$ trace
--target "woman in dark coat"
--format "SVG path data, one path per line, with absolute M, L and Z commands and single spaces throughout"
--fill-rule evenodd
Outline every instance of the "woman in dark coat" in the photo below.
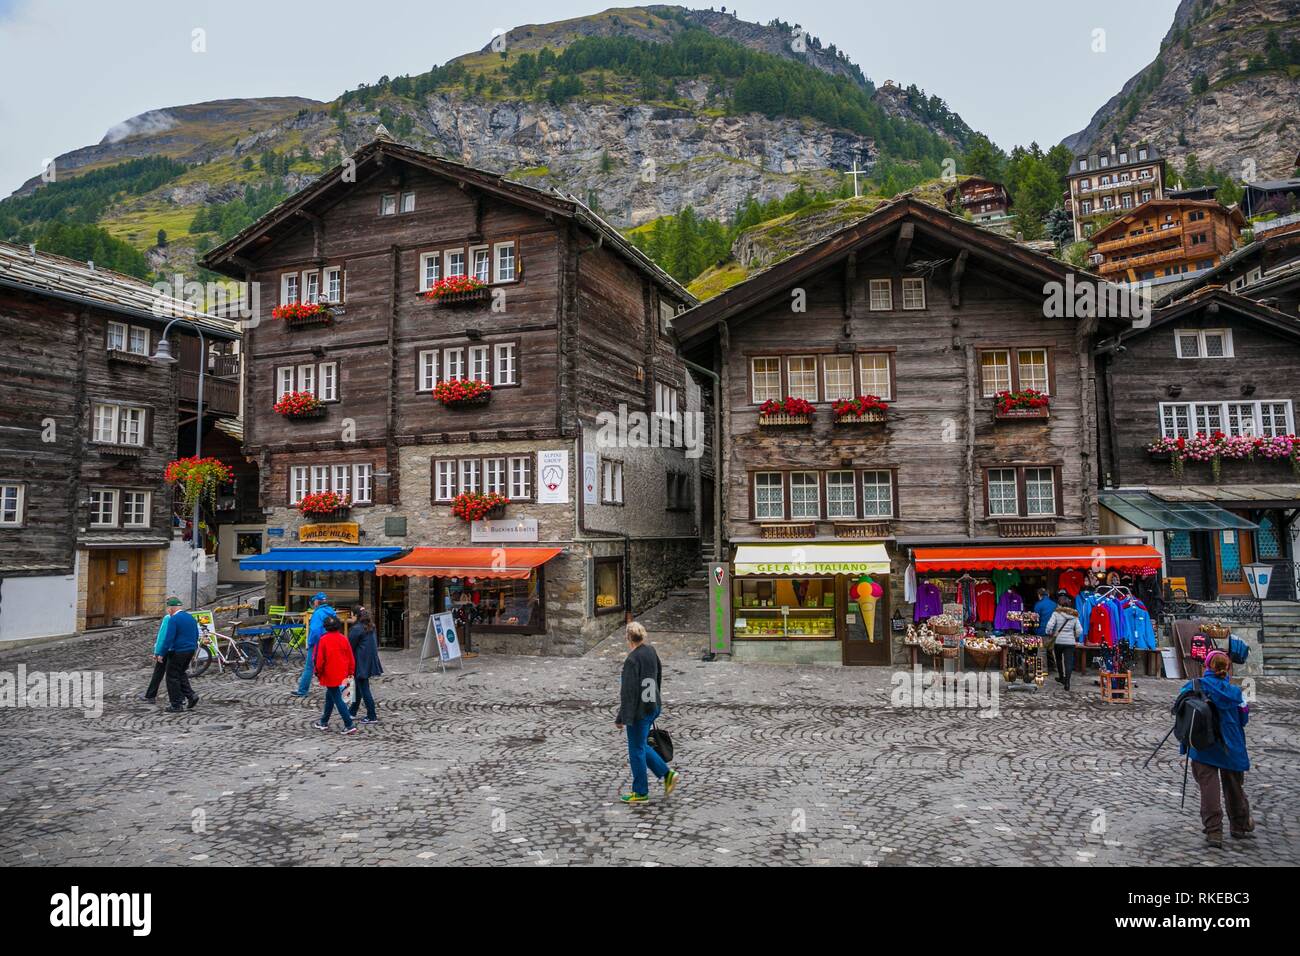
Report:
M 365 608 L 356 608 L 356 619 L 349 632 L 349 639 L 355 660 L 355 694 L 350 706 L 351 714 L 355 717 L 363 700 L 366 707 L 366 716 L 360 720 L 360 724 L 372 724 L 378 722 L 374 700 L 370 688 L 370 679 L 383 673 L 378 651 L 377 634 L 370 614 Z

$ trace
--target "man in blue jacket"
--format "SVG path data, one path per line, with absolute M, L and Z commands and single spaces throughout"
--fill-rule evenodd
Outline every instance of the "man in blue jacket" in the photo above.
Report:
M 181 610 L 179 598 L 169 599 L 171 614 L 157 649 L 166 660 L 166 682 L 169 700 L 168 712 L 177 713 L 183 711 L 182 700 L 186 700 L 191 711 L 199 701 L 199 696 L 193 691 L 188 675 L 188 667 L 198 647 L 199 633 L 199 624 L 186 610 Z
M 152 651 L 152 655 L 154 662 L 154 669 L 146 691 L 139 696 L 139 700 L 153 704 L 166 675 L 166 657 L 162 649 L 164 645 L 168 626 L 171 617 L 181 607 L 182 603 L 178 598 L 171 596 L 165 601 L 164 612 L 161 619 Z
M 1221 740 L 1205 751 L 1182 745 L 1179 752 L 1189 754 L 1192 772 L 1200 791 L 1200 811 L 1206 840 L 1211 846 L 1223 847 L 1223 804 L 1226 799 L 1231 836 L 1235 839 L 1254 839 L 1254 825 L 1244 787 L 1244 774 L 1250 767 L 1244 732 L 1250 714 L 1241 689 L 1232 684 L 1229 675 L 1229 657 L 1216 649 L 1206 657 L 1204 675 L 1200 681 L 1201 688 L 1213 703 L 1218 715 Z M 1188 691 L 1192 686 L 1190 680 L 1181 690 Z
M 324 631 L 324 622 L 330 618 L 337 616 L 335 611 L 328 603 L 327 595 L 323 592 L 319 592 L 313 596 L 311 603 L 312 609 L 308 630 L 305 663 L 298 687 L 291 695 L 304 698 L 309 692 L 314 671 L 314 661 L 316 645 Z

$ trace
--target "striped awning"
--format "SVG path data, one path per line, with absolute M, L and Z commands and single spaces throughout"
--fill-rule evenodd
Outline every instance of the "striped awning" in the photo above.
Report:
M 376 575 L 441 578 L 528 579 L 533 571 L 562 552 L 561 548 L 443 548 L 417 547 L 409 554 L 399 559 L 379 566 L 376 570 Z

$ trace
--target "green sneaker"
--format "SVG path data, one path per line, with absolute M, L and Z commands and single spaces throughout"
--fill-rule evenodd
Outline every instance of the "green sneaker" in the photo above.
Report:
M 678 781 L 678 773 L 674 770 L 670 770 L 663 781 L 665 797 L 671 794 Z
M 648 803 L 649 799 L 648 794 L 643 794 L 629 793 L 621 796 L 622 803 L 633 804 Z

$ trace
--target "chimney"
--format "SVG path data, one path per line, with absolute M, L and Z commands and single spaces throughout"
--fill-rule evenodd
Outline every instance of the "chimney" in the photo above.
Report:
M 95 266 L 93 260 L 87 260 L 87 265 L 90 271 L 95 271 Z

